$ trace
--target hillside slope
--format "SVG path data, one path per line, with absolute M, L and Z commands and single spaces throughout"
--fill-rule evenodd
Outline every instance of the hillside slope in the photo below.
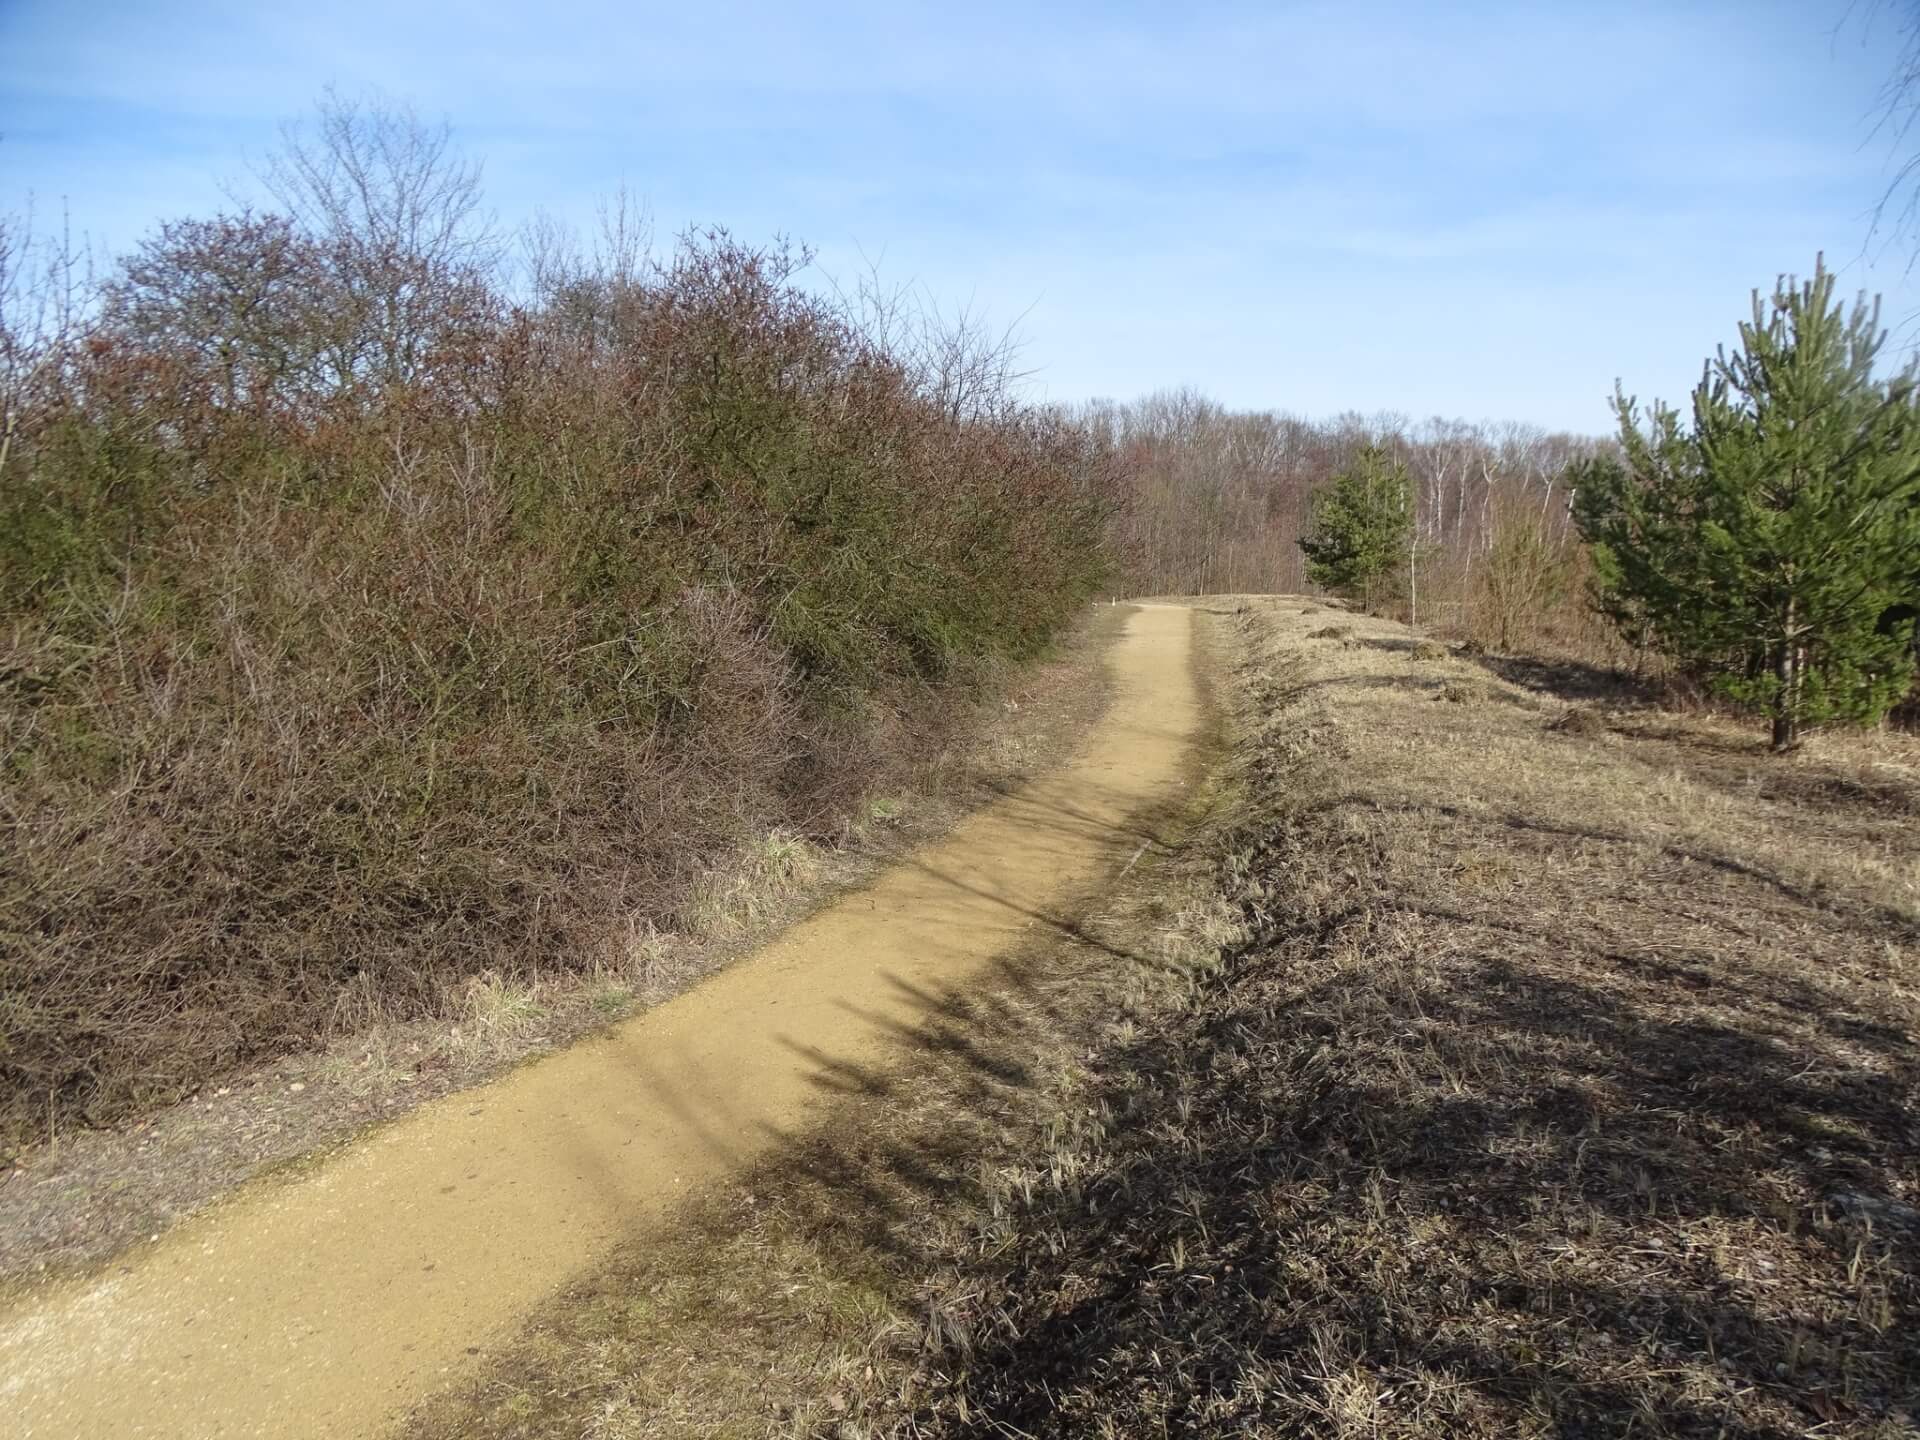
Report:
M 1216 880 L 1247 932 L 1185 1000 L 1101 1048 L 1073 1108 L 1115 1118 L 1055 1150 L 1046 1163 L 1074 1184 L 1037 1191 L 1001 1244 L 950 1262 L 960 1309 L 897 1433 L 921 1435 L 1896 1436 L 1920 1430 L 1920 751 L 1905 737 L 1828 738 L 1801 757 L 1769 759 L 1761 736 L 1703 717 L 1668 714 L 1594 673 L 1469 661 L 1393 626 L 1290 601 L 1250 601 L 1240 618 L 1239 747 L 1243 823 L 1215 845 Z

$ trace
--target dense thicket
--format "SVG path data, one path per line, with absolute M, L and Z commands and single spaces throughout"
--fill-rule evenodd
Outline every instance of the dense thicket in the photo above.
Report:
M 986 658 L 1031 653 L 1099 582 L 1113 457 L 1080 426 L 1017 401 L 992 350 L 821 299 L 800 283 L 804 253 L 693 234 L 657 264 L 618 220 L 587 250 L 545 230 L 520 280 L 478 218 L 478 175 L 405 113 L 330 102 L 316 132 L 290 137 L 265 208 L 164 225 L 91 292 L 13 237 L 0 246 L 0 1132 L 74 1115 L 104 1118 L 369 1013 L 420 1012 L 473 974 L 596 964 L 635 923 L 668 922 L 692 879 L 741 840 L 775 826 L 828 835 L 938 735 L 950 687 Z

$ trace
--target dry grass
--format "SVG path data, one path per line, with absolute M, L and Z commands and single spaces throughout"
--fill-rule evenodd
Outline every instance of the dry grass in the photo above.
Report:
M 1368 624 L 1347 648 L 1306 645 L 1299 617 L 1269 606 L 1248 625 L 1241 761 L 1258 822 L 1222 851 L 1221 888 L 1257 932 L 1191 1000 L 1097 1057 L 1083 1101 L 1121 1121 L 1053 1163 L 1080 1177 L 1073 1195 L 1047 1197 L 1005 1242 L 963 1261 L 979 1345 L 920 1363 L 927 1389 L 890 1423 L 900 1434 L 1697 1435 L 1913 1435 L 1920 1397 L 1920 1047 L 1913 1032 L 1920 985 L 1920 751 L 1899 737 L 1831 738 L 1797 761 L 1766 758 L 1763 739 L 1723 721 L 1626 708 L 1600 737 L 1550 726 L 1540 692 L 1415 660 L 1397 626 Z
M 998 990 L 950 1007 L 916 1071 L 870 1077 L 835 1125 L 711 1206 L 676 1245 L 611 1266 L 469 1390 L 417 1417 L 419 1433 L 496 1435 L 1154 1436 L 1913 1436 L 1920 1433 L 1920 1039 L 1920 752 L 1903 736 L 1830 737 L 1783 761 L 1733 722 L 1502 677 L 1466 660 L 1424 658 L 1399 626 L 1357 618 L 1348 644 L 1313 643 L 1295 605 L 1236 614 L 1235 749 L 1192 843 L 1143 866 L 1101 912 L 1010 967 Z M 679 1297 L 634 1318 L 634 1296 Z M 1564 724 L 1570 700 L 1602 723 Z

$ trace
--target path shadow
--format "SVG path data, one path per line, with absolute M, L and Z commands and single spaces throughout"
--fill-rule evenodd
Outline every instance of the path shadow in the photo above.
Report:
M 1603 703 L 1614 706 L 1656 707 L 1673 698 L 1667 684 L 1624 670 L 1568 659 L 1553 659 L 1529 656 L 1461 653 L 1463 657 L 1501 679 L 1569 703 Z
M 1920 1038 L 1896 977 L 1919 939 L 1910 916 L 1804 884 L 1754 854 L 1667 843 L 1544 815 L 1408 805 L 1355 784 L 1246 835 L 1244 914 L 1257 928 L 1184 1003 L 1112 1028 L 1121 977 L 1165 980 L 1179 968 L 1083 917 L 1083 902 L 1012 910 L 1033 923 L 983 982 L 950 992 L 887 976 L 896 1008 L 856 1012 L 882 1046 L 832 1056 L 796 1046 L 821 1100 L 814 1124 L 774 1131 L 745 1181 L 760 1209 L 697 1216 L 715 1242 L 769 1210 L 816 1275 L 882 1289 L 892 1308 L 871 1353 L 915 1378 L 910 1404 L 869 1418 L 911 1436 L 1266 1435 L 1685 1437 L 1719 1440 L 1911 1436 L 1920 1406 Z M 1442 822 L 1449 851 L 1508 859 L 1528 884 L 1508 899 L 1407 881 L 1376 837 L 1400 822 Z M 649 1255 L 635 1253 L 597 1283 L 615 1294 L 646 1293 Z M 1156 822 L 1115 827 L 1121 843 L 1163 847 L 1175 831 Z M 567 1344 L 571 1314 L 543 1321 L 551 1344 Z M 1064 1106 L 1059 1074 L 1070 1063 L 1084 1075 Z M 920 859 L 927 873 L 965 891 L 973 882 Z M 1629 868 L 1609 857 L 1624 846 L 1658 861 Z M 672 1083 L 636 1068 L 636 1087 Z
M 1897 1002 L 1861 1012 L 1859 993 L 1729 950 L 1641 955 L 1612 949 L 1568 915 L 1490 917 L 1364 892 L 1327 913 L 1288 920 L 1241 953 L 1208 1003 L 1104 1059 L 1098 1102 L 1125 1120 L 1108 1142 L 1117 1153 L 1084 1192 L 1037 1205 L 997 1334 L 953 1365 L 957 1392 L 916 1421 L 943 1435 L 1159 1434 L 1319 1433 L 1335 1411 L 1386 1416 L 1388 1395 L 1425 1421 L 1382 1433 L 1751 1436 L 1896 1433 L 1920 1400 L 1919 1044 Z M 1753 885 L 1819 923 L 1812 903 L 1748 866 L 1730 865 L 1719 904 L 1730 927 Z M 1394 917 L 1395 949 L 1361 961 L 1385 916 Z M 1869 946 L 1838 943 L 1829 960 L 1869 964 Z M 1345 863 L 1365 891 L 1368 859 L 1357 851 Z

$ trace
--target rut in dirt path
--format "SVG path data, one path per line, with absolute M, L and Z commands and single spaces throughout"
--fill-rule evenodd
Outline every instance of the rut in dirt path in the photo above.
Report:
M 725 1176 L 807 1125 L 816 1099 L 840 1077 L 877 1064 L 954 985 L 967 982 L 1031 928 L 1067 925 L 1066 904 L 1148 841 L 1138 818 L 1179 791 L 1202 716 L 1190 665 L 1192 612 L 1180 606 L 1139 607 L 1109 656 L 1116 698 L 1072 764 L 996 803 L 746 959 L 671 1002 L 489 1085 L 449 1096 L 371 1134 L 298 1177 L 257 1183 L 88 1279 L 60 1282 L 15 1299 L 0 1311 L 0 1409 L 11 1437 L 361 1436 L 377 1432 L 425 1395 L 459 1379 L 513 1332 L 516 1320 L 623 1239 L 660 1222 L 691 1187 Z

